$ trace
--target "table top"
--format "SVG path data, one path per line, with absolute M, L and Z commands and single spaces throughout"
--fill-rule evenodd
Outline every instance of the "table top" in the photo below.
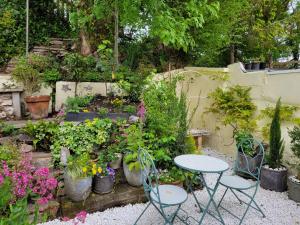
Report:
M 177 166 L 181 168 L 195 172 L 216 173 L 218 173 L 226 171 L 229 167 L 228 163 L 220 159 L 213 157 L 204 155 L 188 154 L 184 154 L 186 155 L 182 155 L 175 157 L 174 161 Z

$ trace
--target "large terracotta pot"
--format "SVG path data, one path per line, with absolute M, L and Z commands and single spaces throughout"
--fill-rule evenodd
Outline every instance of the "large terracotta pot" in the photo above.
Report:
M 29 96 L 25 97 L 25 102 L 26 100 L 28 110 L 30 113 L 32 118 L 35 119 L 39 119 L 48 117 L 48 110 L 49 106 L 50 96 L 46 95 L 42 95 L 40 96 Z

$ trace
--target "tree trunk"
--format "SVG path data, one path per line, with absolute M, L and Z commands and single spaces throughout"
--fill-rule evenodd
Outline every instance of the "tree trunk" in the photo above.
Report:
M 118 4 L 118 0 L 115 0 L 115 6 L 114 17 L 115 22 L 114 33 L 114 65 L 115 63 L 114 68 L 116 70 L 118 70 L 119 64 L 119 51 L 118 46 L 119 30 L 119 15 Z
M 230 64 L 236 63 L 235 62 L 235 46 L 232 44 L 230 47 Z
M 90 55 L 92 53 L 91 48 L 88 37 L 85 31 L 83 30 L 81 30 L 80 33 L 81 49 L 81 54 L 85 56 Z
M 269 69 L 273 68 L 273 59 L 272 54 L 269 53 L 267 57 L 267 60 L 268 68 L 271 68 Z

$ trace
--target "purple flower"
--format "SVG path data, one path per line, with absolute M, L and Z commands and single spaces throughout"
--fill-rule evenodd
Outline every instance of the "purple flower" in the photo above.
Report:
M 86 211 L 82 211 L 77 214 L 76 215 L 76 219 L 78 219 L 81 223 L 85 223 L 86 218 L 87 216 L 87 212 Z
M 45 168 L 47 167 L 43 168 L 40 168 L 36 170 L 34 175 L 36 176 L 45 177 L 45 178 L 49 176 L 49 168 Z
M 6 161 L 2 161 L 3 171 L 5 176 L 9 177 L 10 176 L 10 172 L 7 164 Z

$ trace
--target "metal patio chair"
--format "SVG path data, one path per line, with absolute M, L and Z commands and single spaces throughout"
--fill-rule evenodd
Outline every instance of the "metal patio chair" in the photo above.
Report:
M 256 210 L 261 213 L 264 218 L 265 216 L 263 212 L 254 199 L 258 189 L 260 182 L 260 173 L 264 158 L 264 148 L 262 143 L 252 138 L 242 140 L 240 144 L 237 147 L 237 157 L 235 162 L 234 169 L 235 175 L 233 175 L 223 176 L 220 181 L 220 184 L 226 188 L 226 189 L 218 205 L 221 208 L 239 220 L 239 224 L 243 224 L 242 223 L 250 207 Z M 240 203 L 241 204 L 246 204 L 247 206 L 245 211 L 241 218 L 222 206 L 221 204 L 228 190 L 230 190 Z M 256 149 L 256 155 L 251 159 L 245 152 L 244 146 L 247 146 Z M 239 194 L 246 196 L 249 201 L 247 202 L 242 200 L 238 195 Z M 250 182 L 249 180 L 239 177 L 242 176 L 253 179 L 256 182 Z M 245 192 L 245 191 L 250 189 L 254 189 L 253 193 L 252 195 Z M 241 176 L 237 176 L 237 173 Z
M 145 149 L 139 148 L 139 161 L 141 165 L 141 168 L 143 172 L 143 185 L 146 196 L 149 202 L 144 210 L 137 219 L 134 225 L 138 224 L 137 223 L 150 205 L 153 205 L 155 208 L 164 219 L 164 225 L 168 224 L 172 225 L 176 217 L 185 223 L 184 219 L 179 217 L 178 213 L 182 204 L 187 200 L 188 196 L 187 192 L 183 188 L 173 185 L 160 185 L 158 181 L 158 172 L 152 159 L 149 153 Z M 173 207 L 173 213 L 168 214 L 165 209 L 169 208 L 170 211 L 170 207 Z

